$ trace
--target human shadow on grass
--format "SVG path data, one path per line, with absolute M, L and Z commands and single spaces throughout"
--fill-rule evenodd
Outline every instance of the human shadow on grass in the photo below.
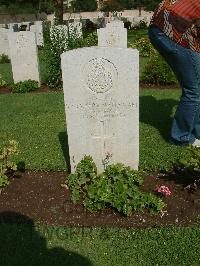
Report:
M 71 172 L 70 163 L 69 148 L 68 140 L 68 136 L 66 132 L 60 132 L 58 135 L 59 140 L 62 150 L 68 169 L 68 172 Z
M 0 265 L 5 266 L 11 266 L 9 265 L 18 266 L 27 266 L 25 265 L 33 266 L 37 265 L 38 266 L 54 265 L 55 266 L 92 266 L 92 263 L 86 258 L 78 254 L 64 249 L 60 247 L 52 248 L 48 248 L 46 239 L 42 236 L 40 234 L 36 229 L 33 222 L 30 218 L 19 213 L 11 212 L 1 212 L 0 215 Z M 51 242 L 55 236 L 49 228 L 45 230 L 47 230 L 48 240 Z M 66 237 L 62 235 L 62 241 L 69 241 L 69 233 Z M 59 239 L 59 235 L 57 232 L 56 239 Z M 54 234 L 56 229 L 51 229 L 54 230 Z
M 156 128 L 160 133 L 163 138 L 167 141 L 169 140 L 170 132 L 173 116 L 172 111 L 173 113 L 174 107 L 178 105 L 178 101 L 177 100 L 169 99 L 165 99 L 157 100 L 155 97 L 151 96 L 141 96 L 140 99 L 140 122 L 151 125 L 152 126 Z

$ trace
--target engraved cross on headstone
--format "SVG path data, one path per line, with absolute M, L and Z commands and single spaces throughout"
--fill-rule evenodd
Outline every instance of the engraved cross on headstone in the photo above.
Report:
M 102 162 L 104 169 L 106 168 L 109 162 L 109 158 L 112 157 L 111 151 L 107 151 L 106 148 L 106 140 L 109 139 L 113 139 L 114 137 L 114 135 L 110 134 L 107 135 L 105 131 L 106 131 L 105 121 L 101 121 L 99 122 L 100 128 L 100 134 L 96 135 L 93 135 L 92 138 L 94 139 L 101 140 L 101 150 Z

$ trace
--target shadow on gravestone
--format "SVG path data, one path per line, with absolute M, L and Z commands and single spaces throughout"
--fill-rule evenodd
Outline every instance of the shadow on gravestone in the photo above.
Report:
M 45 238 L 39 234 L 39 232 L 35 229 L 33 221 L 28 217 L 16 212 L 2 212 L 0 215 L 0 265 L 7 266 L 13 265 L 16 266 L 21 266 L 25 265 L 34 266 L 44 266 L 46 265 L 51 266 L 55 266 L 59 265 L 64 266 L 72 266 L 70 265 L 79 266 L 92 266 L 92 263 L 86 258 L 76 253 L 68 251 L 62 248 L 58 247 L 51 249 L 47 248 L 47 242 Z M 50 242 L 53 235 L 53 231 L 47 228 L 48 237 Z M 71 236 L 66 235 L 66 242 L 67 240 L 67 236 L 70 237 Z M 64 241 L 63 236 L 62 237 L 61 241 Z M 57 238 L 60 236 L 57 234 Z
M 59 140 L 62 150 L 65 160 L 66 163 L 68 168 L 68 172 L 71 173 L 70 158 L 69 151 L 68 136 L 66 132 L 60 132 L 58 135 Z
M 140 122 L 151 125 L 152 126 L 156 128 L 160 133 L 163 138 L 168 141 L 169 140 L 172 121 L 174 115 L 173 112 L 175 111 L 174 107 L 176 107 L 178 103 L 178 101 L 171 99 L 165 99 L 159 100 L 152 96 L 141 96 L 140 99 Z

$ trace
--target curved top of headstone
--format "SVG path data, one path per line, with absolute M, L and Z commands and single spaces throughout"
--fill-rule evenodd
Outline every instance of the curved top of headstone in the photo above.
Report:
M 106 27 L 109 28 L 111 27 L 124 28 L 124 24 L 123 21 L 118 20 L 114 20 L 106 24 Z
M 101 47 L 110 47 L 127 48 L 127 30 L 128 29 L 124 28 L 124 24 L 122 21 L 118 20 L 114 20 L 107 24 L 105 28 L 98 29 L 97 34 L 98 32 L 98 46 Z

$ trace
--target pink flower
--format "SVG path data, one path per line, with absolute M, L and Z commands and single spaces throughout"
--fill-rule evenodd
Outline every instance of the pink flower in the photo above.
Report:
M 171 195 L 171 191 L 170 190 L 167 186 L 161 185 L 161 186 L 156 188 L 155 191 L 160 194 L 164 196 L 170 196 Z

